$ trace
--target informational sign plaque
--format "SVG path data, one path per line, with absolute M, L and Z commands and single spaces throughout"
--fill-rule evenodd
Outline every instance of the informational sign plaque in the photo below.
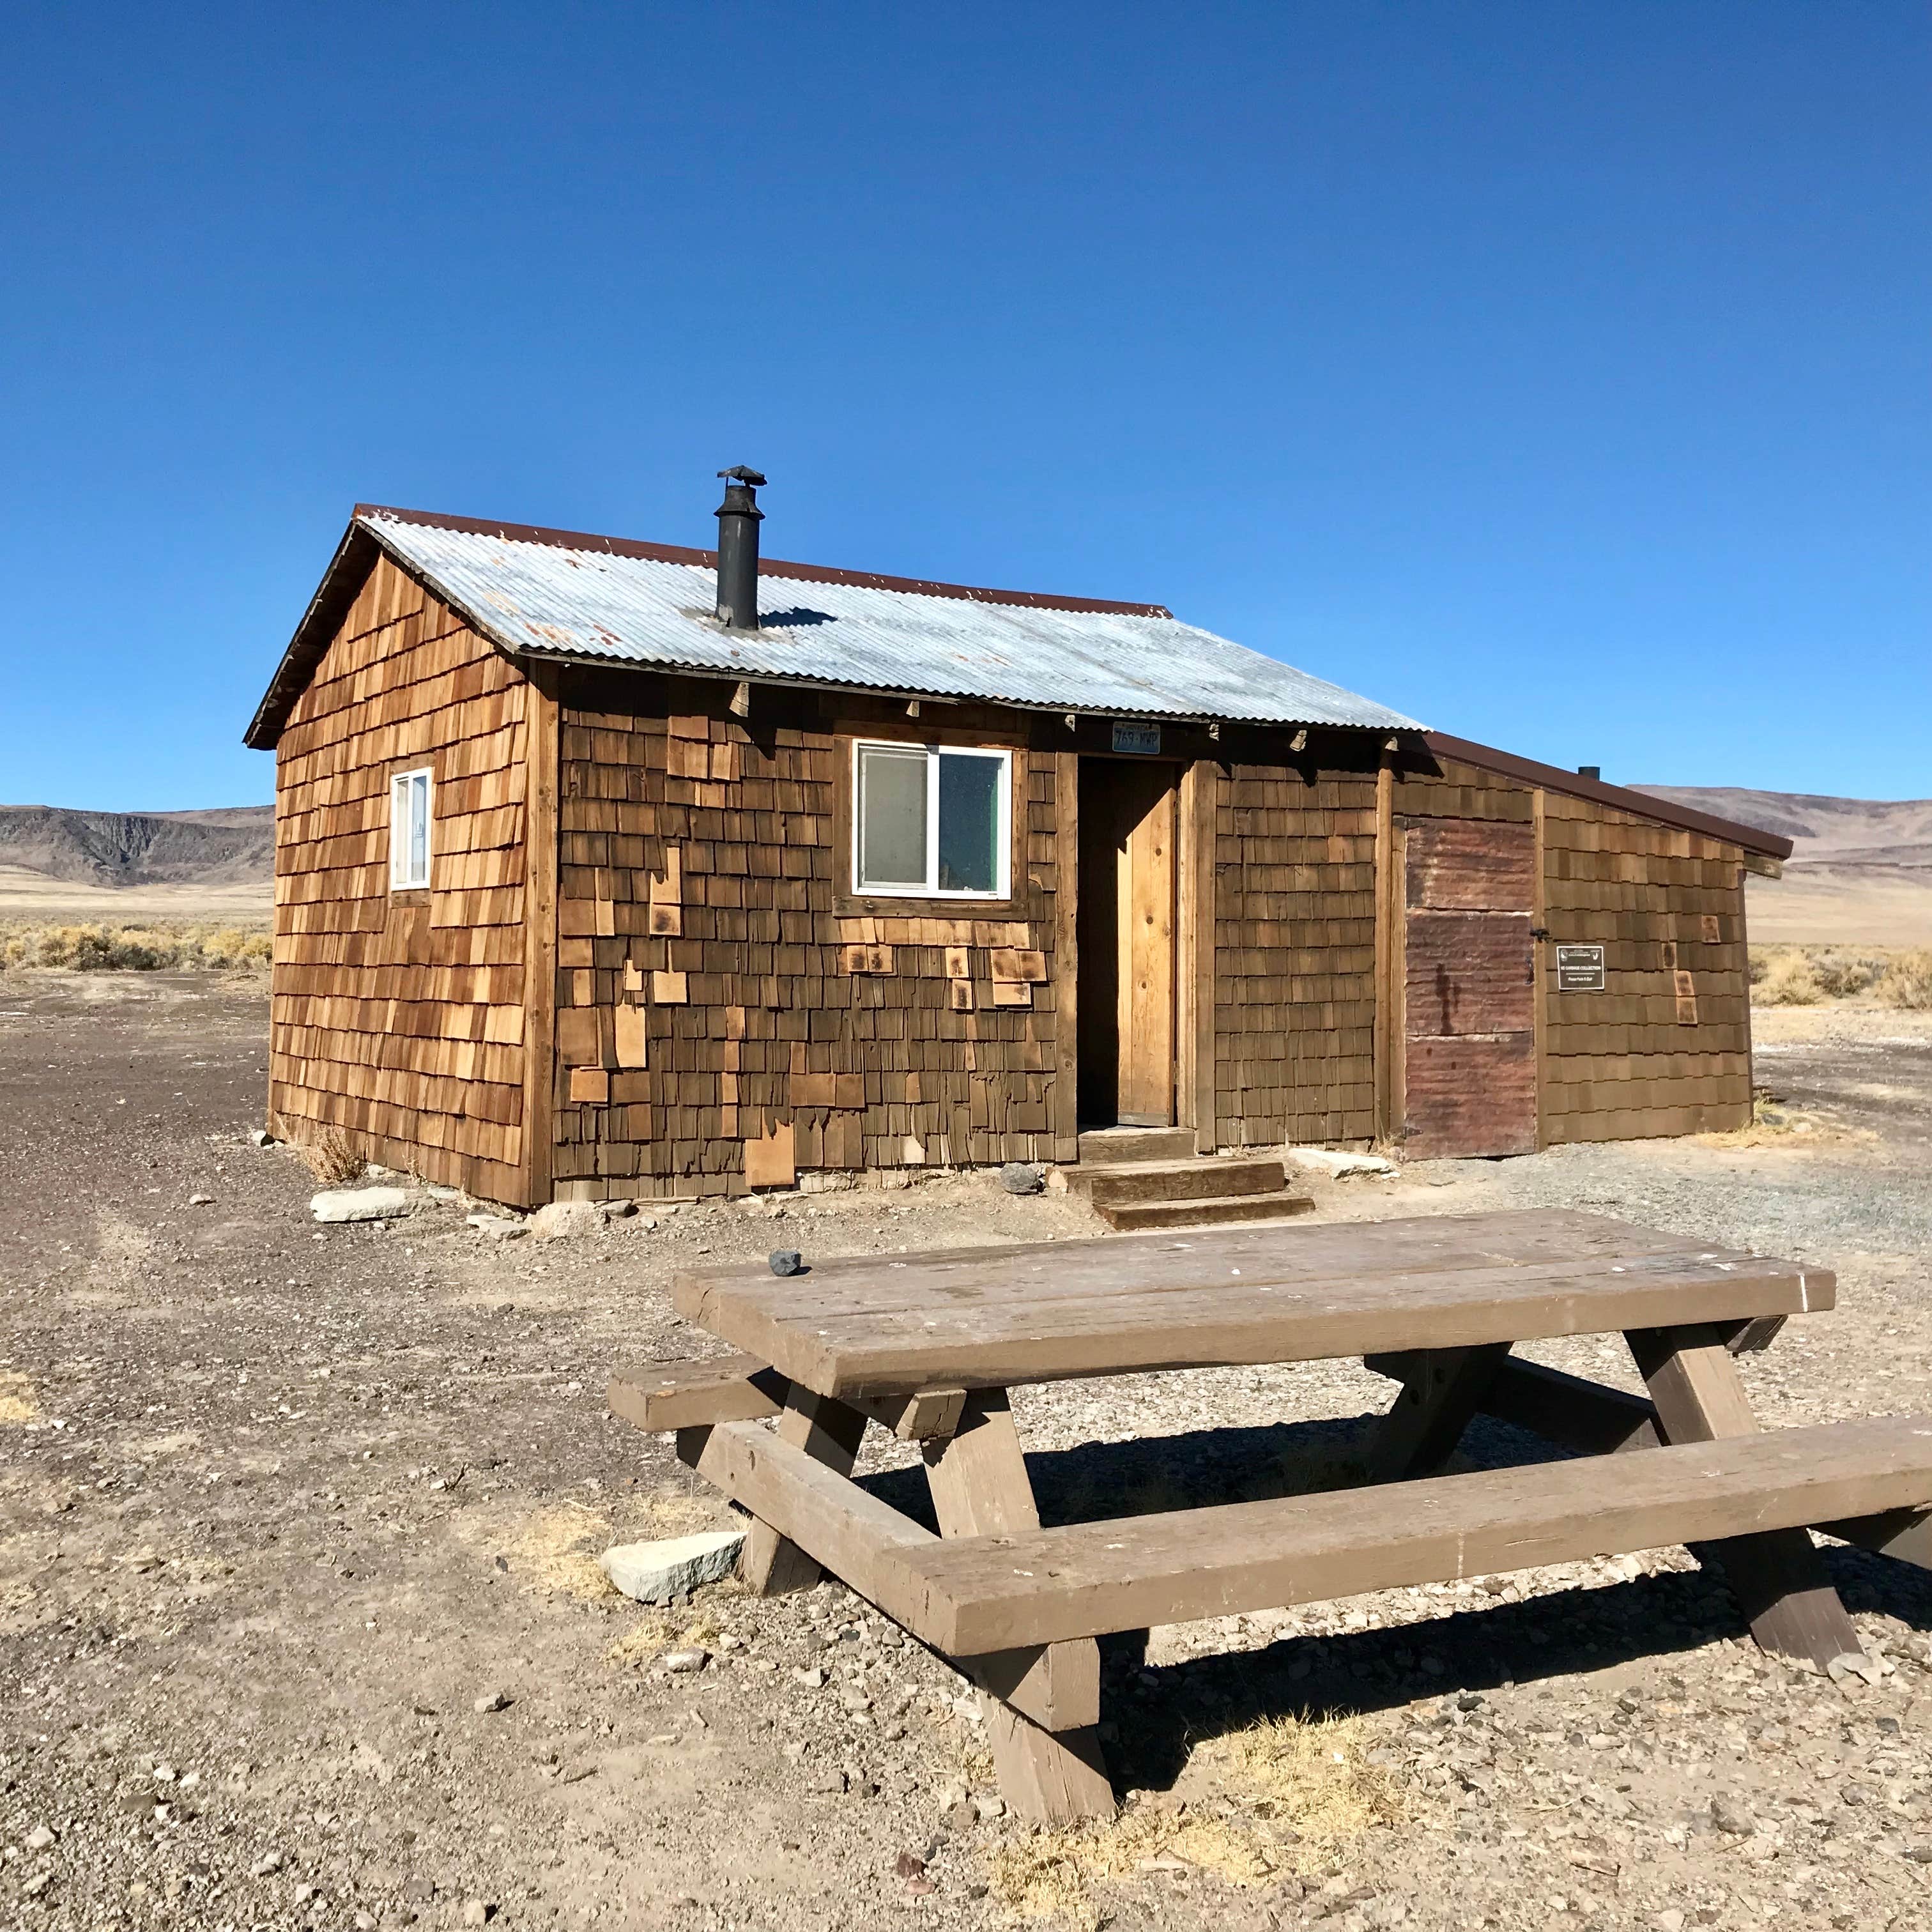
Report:
M 1606 990 L 1606 948 L 1601 944 L 1570 944 L 1556 946 L 1557 990 L 1567 992 L 1600 992 Z
M 1148 756 L 1159 756 L 1161 748 L 1161 728 L 1156 724 L 1116 722 L 1112 726 L 1112 748 L 1114 753 Z

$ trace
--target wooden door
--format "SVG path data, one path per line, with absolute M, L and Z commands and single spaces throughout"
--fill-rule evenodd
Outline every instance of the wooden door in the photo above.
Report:
M 1176 801 L 1174 768 L 1167 764 L 1088 758 L 1080 770 L 1078 916 L 1079 1118 L 1085 1124 L 1171 1125 L 1174 1120 L 1175 1043 L 1174 931 Z
M 1405 893 L 1402 1059 L 1406 1151 L 1418 1159 L 1502 1155 L 1534 1151 L 1537 1137 L 1534 1000 L 1534 833 L 1530 824 L 1445 819 L 1412 823 L 1404 834 Z

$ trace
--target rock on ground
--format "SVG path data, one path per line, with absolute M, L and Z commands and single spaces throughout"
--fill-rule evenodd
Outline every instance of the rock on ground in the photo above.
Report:
M 410 1207 L 410 1197 L 404 1190 L 392 1187 L 377 1186 L 318 1192 L 310 1203 L 314 1219 L 320 1223 L 342 1223 L 390 1219 L 408 1214 Z
M 553 1202 L 538 1209 L 526 1223 L 532 1234 L 539 1240 L 572 1238 L 600 1232 L 607 1226 L 610 1216 L 609 1204 L 591 1202 Z M 629 1212 L 630 1203 L 623 1204 L 625 1212 Z
M 1285 1158 L 1289 1164 L 1306 1172 L 1324 1174 L 1334 1178 L 1361 1177 L 1393 1178 L 1398 1172 L 1394 1162 L 1382 1156 L 1354 1152 L 1313 1147 L 1293 1147 L 1285 1150 Z
M 660 1604 L 726 1576 L 735 1568 L 746 1537 L 742 1532 L 723 1531 L 698 1533 L 675 1538 L 616 1546 L 606 1550 L 599 1560 L 600 1568 L 616 1588 L 638 1601 Z

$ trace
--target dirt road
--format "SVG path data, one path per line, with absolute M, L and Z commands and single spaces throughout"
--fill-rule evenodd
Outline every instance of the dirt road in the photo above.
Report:
M 1678 1552 L 1156 1633 L 1145 1667 L 1117 1660 L 1108 1748 L 1130 1808 L 1113 1832 L 1040 1837 L 1003 1816 L 961 1681 L 836 1588 L 762 1603 L 722 1586 L 672 1613 L 645 1612 L 608 1589 L 592 1559 L 609 1543 L 728 1520 L 668 1452 L 608 1418 L 602 1390 L 612 1362 L 689 1352 L 664 1290 L 677 1265 L 796 1246 L 821 1253 L 1098 1232 L 1074 1201 L 1010 1198 L 974 1178 L 745 1210 L 686 1210 L 572 1241 L 491 1243 L 426 1196 L 389 1231 L 310 1224 L 310 1178 L 290 1154 L 247 1144 L 262 1110 L 266 1004 L 259 990 L 189 977 L 39 974 L 0 982 L 0 1928 L 533 1924 L 799 1928 L 1000 1924 L 1030 1908 L 1089 1926 L 1586 1927 L 1915 1926 L 1932 1922 L 1932 1580 L 1839 1550 L 1832 1566 L 1886 1674 L 1841 1688 L 1759 1657 L 1718 1578 Z M 1826 1261 L 1841 1270 L 1841 1310 L 1794 1329 L 1747 1370 L 1767 1420 L 1930 1407 L 1932 1025 L 1892 1016 L 1863 1034 L 1801 1016 L 1762 1064 L 1808 1129 L 1756 1145 L 1595 1148 L 1324 1186 L 1321 1211 L 1341 1218 L 1558 1200 Z M 1258 1457 L 1319 1457 L 1390 1392 L 1358 1367 L 1150 1377 L 1029 1392 L 1022 1409 L 1046 1513 L 1233 1492 Z M 1628 1382 L 1615 1351 L 1587 1341 L 1535 1353 Z M 1186 1453 L 1103 1447 L 1193 1429 L 1215 1431 Z M 1478 1460 L 1522 1455 L 1501 1430 L 1472 1432 Z

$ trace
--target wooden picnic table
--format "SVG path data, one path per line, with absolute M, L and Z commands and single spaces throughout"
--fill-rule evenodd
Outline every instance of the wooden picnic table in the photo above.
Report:
M 676 1310 L 740 1353 L 622 1372 L 611 1384 L 613 1411 L 647 1429 L 677 1430 L 679 1454 L 752 1516 L 742 1572 L 761 1593 L 808 1586 L 826 1568 L 980 1684 L 1004 1795 L 1024 1815 L 1054 1822 L 1111 1811 L 1114 1799 L 1099 1751 L 1099 1636 L 1174 1622 L 1683 1543 L 1711 1544 L 1760 1642 L 1822 1665 L 1861 1648 L 1810 1535 L 1813 1527 L 1922 1563 L 1932 1560 L 1932 1418 L 1900 1418 L 1760 1433 L 1733 1357 L 1768 1343 L 1786 1318 L 1832 1307 L 1832 1274 L 1570 1210 L 1530 1211 L 1312 1226 L 1278 1225 L 832 1259 L 784 1279 L 761 1265 L 685 1273 L 673 1288 Z M 1369 1487 L 1042 1528 L 1006 1390 L 1056 1378 L 1358 1357 L 1402 1385 L 1360 1456 Z M 851 1478 L 870 1424 L 921 1443 L 938 1535 Z M 1513 1358 L 1514 1344 L 1568 1335 L 1624 1334 L 1648 1393 L 1640 1397 Z M 1583 1456 L 1516 1468 L 1437 1474 L 1478 1412 L 1500 1415 Z

